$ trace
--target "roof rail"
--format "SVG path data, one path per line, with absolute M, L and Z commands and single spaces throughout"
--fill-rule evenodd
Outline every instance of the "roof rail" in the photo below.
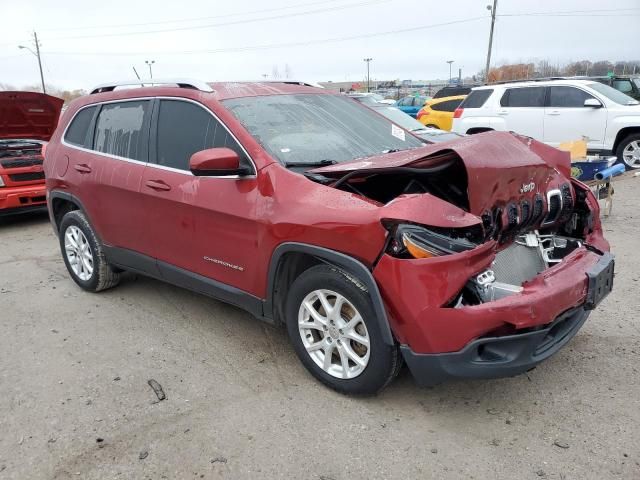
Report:
M 201 81 L 189 79 L 137 79 L 134 80 L 111 82 L 99 85 L 93 88 L 89 94 L 93 94 L 113 91 L 117 87 L 125 86 L 136 87 L 136 86 L 145 87 L 163 85 L 175 85 L 180 88 L 184 88 L 197 90 L 205 92 L 213 92 L 213 89 L 206 83 Z
M 312 82 L 294 80 L 286 79 L 281 80 L 259 80 L 255 83 L 281 83 L 293 85 L 297 85 L 313 87 L 318 88 L 325 88 L 318 83 Z
M 555 80 L 561 80 L 572 79 L 572 77 L 558 76 L 553 76 L 549 77 L 545 77 L 525 79 L 506 80 L 488 83 L 484 85 L 499 85 L 513 83 L 536 82 L 548 81 Z

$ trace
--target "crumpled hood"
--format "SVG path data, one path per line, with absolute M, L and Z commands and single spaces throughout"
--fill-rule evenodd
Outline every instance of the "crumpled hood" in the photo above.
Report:
M 34 92 L 2 91 L 0 95 L 0 139 L 31 139 L 49 141 L 58 123 L 64 100 L 50 95 Z
M 443 143 L 431 145 L 411 150 L 386 154 L 355 161 L 318 168 L 310 171 L 328 177 L 337 178 L 349 172 L 360 170 L 365 171 L 386 170 L 398 167 L 412 167 L 419 168 L 437 165 L 449 159 L 459 157 L 463 163 L 467 173 L 467 192 L 470 212 L 479 215 L 494 207 L 525 198 L 530 198 L 538 194 L 545 196 L 547 191 L 570 181 L 570 156 L 566 153 L 529 138 L 506 132 L 487 132 Z

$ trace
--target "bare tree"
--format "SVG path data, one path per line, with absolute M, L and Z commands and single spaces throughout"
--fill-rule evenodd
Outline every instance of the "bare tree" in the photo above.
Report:
M 272 72 L 272 79 L 276 80 L 280 79 L 281 76 L 277 65 L 273 65 Z

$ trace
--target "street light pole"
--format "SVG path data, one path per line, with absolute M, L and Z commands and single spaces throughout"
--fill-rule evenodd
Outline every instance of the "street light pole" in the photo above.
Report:
M 454 60 L 447 60 L 449 61 L 445 62 L 449 64 L 449 84 L 451 83 L 452 77 L 452 65 L 454 62 Z
M 18 46 L 19 49 L 25 49 L 32 53 L 37 58 L 41 80 L 42 89 L 43 93 L 46 93 L 46 89 L 44 79 L 40 53 L 39 46 L 38 37 L 37 39 L 37 34 L 34 30 L 33 35 L 36 49 L 35 53 L 31 48 L 21 45 Z
M 366 58 L 362 60 L 365 61 L 367 65 L 367 92 L 370 92 L 370 61 L 374 60 L 371 58 Z
M 498 0 L 493 0 L 493 8 L 488 4 L 487 9 L 491 10 L 491 23 L 489 40 L 488 51 L 486 60 L 485 73 L 485 83 L 488 83 L 490 63 L 491 57 L 493 36 L 494 32 L 494 27 L 496 15 L 497 3 Z
M 152 61 L 146 60 L 145 61 L 145 62 L 148 66 L 150 75 L 150 79 L 153 79 L 152 68 L 152 66 L 155 62 L 155 60 L 150 60 Z

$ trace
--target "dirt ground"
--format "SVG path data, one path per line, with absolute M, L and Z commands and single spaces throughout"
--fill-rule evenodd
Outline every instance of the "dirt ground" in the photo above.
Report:
M 401 478 L 406 479 L 640 479 L 640 335 L 638 328 L 640 265 L 640 215 L 637 211 L 640 178 L 617 182 L 613 215 L 603 223 L 617 258 L 616 288 L 566 348 L 527 375 L 502 380 L 457 382 L 418 390 L 407 370 L 377 398 L 347 398 L 323 387 L 304 371 L 288 342 L 285 331 L 261 323 L 237 308 L 149 279 L 131 276 L 114 289 L 100 294 L 84 293 L 69 279 L 47 217 L 40 214 L 0 221 L 0 479 L 93 479 L 284 478 L 328 480 Z M 149 378 L 161 383 L 167 398 L 160 403 L 148 383 Z

